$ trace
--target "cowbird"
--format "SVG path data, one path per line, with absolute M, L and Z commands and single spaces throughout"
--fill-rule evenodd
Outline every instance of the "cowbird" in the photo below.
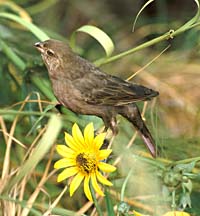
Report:
M 156 154 L 154 141 L 142 118 L 139 110 L 135 102 L 149 100 L 159 94 L 158 92 L 140 85 L 127 82 L 117 77 L 105 73 L 98 68 L 92 63 L 73 52 L 69 45 L 57 40 L 50 39 L 45 41 L 35 43 L 35 46 L 41 53 L 42 58 L 47 68 L 52 85 L 53 91 L 59 103 L 76 113 L 90 115 L 94 115 L 102 118 L 106 129 L 110 128 L 115 136 L 118 133 L 116 117 L 118 113 L 131 122 L 139 133 L 154 158 Z

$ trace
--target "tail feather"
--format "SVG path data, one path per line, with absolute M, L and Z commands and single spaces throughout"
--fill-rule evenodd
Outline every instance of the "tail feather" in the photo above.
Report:
M 149 150 L 152 156 L 155 157 L 156 157 L 156 149 L 154 140 L 151 134 L 145 124 L 143 120 L 142 119 L 140 112 L 136 104 L 129 104 L 131 105 L 124 106 L 122 109 L 120 114 L 129 120 L 134 126 L 137 130 L 139 134 L 143 140 L 145 144 Z
M 154 140 L 149 131 L 143 121 L 143 127 L 142 129 L 137 127 L 138 126 L 134 124 L 135 127 L 138 131 L 145 144 L 149 150 L 152 156 L 155 157 L 156 157 L 156 151 L 155 144 Z

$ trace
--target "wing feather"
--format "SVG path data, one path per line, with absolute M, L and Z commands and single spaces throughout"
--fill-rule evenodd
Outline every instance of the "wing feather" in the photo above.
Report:
M 84 68 L 85 73 L 80 77 L 74 80 L 73 79 L 73 84 L 76 89 L 80 91 L 84 99 L 88 104 L 101 105 L 119 106 L 139 101 L 149 100 L 153 97 L 157 96 L 158 92 L 140 85 L 134 84 L 123 80 L 117 77 L 104 73 L 97 68 L 92 64 L 85 60 L 81 58 L 82 61 L 85 61 Z M 76 73 L 78 74 L 79 67 L 76 64 Z

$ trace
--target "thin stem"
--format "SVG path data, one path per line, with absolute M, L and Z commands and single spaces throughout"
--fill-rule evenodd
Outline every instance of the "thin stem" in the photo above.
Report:
M 157 160 L 153 159 L 140 156 L 136 155 L 133 155 L 133 158 L 143 161 L 154 166 L 158 168 L 163 169 L 165 168 L 165 166 Z
M 124 182 L 122 186 L 120 197 L 120 200 L 121 202 L 125 200 L 124 199 L 125 189 L 129 179 L 133 172 L 133 169 L 131 169 L 128 174 L 124 181 Z
M 137 51 L 141 50 L 145 48 L 153 45 L 161 41 L 165 40 L 169 38 L 169 33 L 156 38 L 146 42 L 147 43 L 144 43 L 136 47 L 121 53 L 106 59 L 101 59 L 95 62 L 96 67 L 97 66 L 100 66 L 117 60 L 123 57 L 133 53 Z
M 171 205 L 173 212 L 176 208 L 176 200 L 175 199 L 176 193 L 175 188 L 172 192 L 172 205 Z
M 109 57 L 111 58 L 96 60 L 98 61 L 94 62 L 97 67 L 98 67 L 105 64 L 115 61 L 119 59 L 135 52 L 151 46 L 160 42 L 163 41 L 167 40 L 172 39 L 176 36 L 199 25 L 200 25 L 200 22 L 193 24 L 184 28 L 180 28 L 175 31 L 174 30 L 170 30 L 166 33 L 158 37 L 144 43 L 136 47 L 129 50 L 123 52 L 114 56 Z
M 173 162 L 173 164 L 180 164 L 189 163 L 195 161 L 200 161 L 200 157 L 196 157 L 192 158 L 188 158 L 183 160 L 178 160 L 180 161 Z
M 96 198 L 96 195 L 94 190 L 91 184 L 91 181 L 90 184 L 90 188 L 93 200 L 95 206 L 99 216 L 103 216 L 103 214 L 100 207 Z
M 43 113 L 35 111 L 26 111 L 10 110 L 0 109 L 0 115 L 30 115 L 45 116 L 49 117 L 51 116 L 56 114 L 54 113 Z

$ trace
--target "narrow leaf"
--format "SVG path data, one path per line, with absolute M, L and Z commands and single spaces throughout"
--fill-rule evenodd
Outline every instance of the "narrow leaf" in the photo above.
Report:
M 25 27 L 36 36 L 39 40 L 43 41 L 49 39 L 48 35 L 45 33 L 40 29 L 32 23 L 18 16 L 8 13 L 1 12 L 0 15 L 0 17 L 9 19 L 18 23 Z
M 111 39 L 105 32 L 98 28 L 94 26 L 88 25 L 84 25 L 78 29 L 71 35 L 70 40 L 70 44 L 72 48 L 75 47 L 75 36 L 77 32 L 83 32 L 87 34 L 88 34 L 97 40 L 101 45 L 104 49 L 106 53 L 107 56 L 110 56 L 112 53 L 114 49 L 114 45 L 112 40 Z
M 47 129 L 45 133 L 32 154 L 29 158 L 21 167 L 19 172 L 10 182 L 4 192 L 6 193 L 26 175 L 30 173 L 36 166 L 39 162 L 46 154 L 50 148 L 53 144 L 58 135 L 59 132 L 61 128 L 61 121 L 59 117 L 55 115 L 53 115 L 50 119 L 48 124 Z

